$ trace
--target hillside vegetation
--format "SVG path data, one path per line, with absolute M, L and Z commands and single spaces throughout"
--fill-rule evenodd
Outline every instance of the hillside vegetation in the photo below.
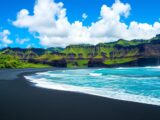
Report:
M 0 68 L 43 68 L 52 67 L 48 65 L 39 64 L 35 64 L 26 62 L 22 62 L 18 57 L 15 57 L 11 55 L 6 55 L 0 54 Z
M 39 68 L 44 67 L 51 67 L 49 66 L 58 67 L 66 67 L 70 68 L 77 67 L 104 67 L 125 66 L 137 66 L 142 64 L 141 60 L 145 60 L 144 65 L 147 64 L 154 63 L 155 65 L 160 63 L 159 59 L 160 57 L 160 35 L 157 35 L 157 36 L 149 40 L 135 40 L 129 41 L 121 39 L 115 42 L 107 43 L 100 43 L 94 46 L 94 45 L 85 44 L 75 45 L 70 45 L 65 48 L 50 48 L 46 49 L 34 48 L 27 49 L 15 48 L 5 48 L 0 51 L 0 68 L 22 68 L 35 67 Z

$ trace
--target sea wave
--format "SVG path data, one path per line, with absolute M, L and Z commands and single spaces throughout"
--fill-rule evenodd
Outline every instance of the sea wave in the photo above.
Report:
M 38 87 L 50 89 L 66 91 L 70 91 L 75 92 L 88 94 L 104 97 L 115 99 L 127 101 L 130 101 L 135 102 L 148 104 L 157 105 L 159 106 L 160 104 L 160 99 L 156 98 L 153 98 L 149 96 L 138 95 L 126 93 L 124 91 L 111 89 L 107 88 L 102 88 L 86 87 L 74 86 L 72 85 L 62 84 L 51 82 L 50 83 L 49 79 L 43 78 L 35 78 L 32 76 L 26 76 L 24 77 L 30 81 L 31 82 L 35 84 L 32 84 Z

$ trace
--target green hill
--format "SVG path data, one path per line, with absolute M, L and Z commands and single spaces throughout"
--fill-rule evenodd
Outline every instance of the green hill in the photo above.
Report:
M 17 48 L 5 48 L 1 50 L 0 51 L 0 62 L 1 68 L 17 68 L 22 67 L 20 68 L 27 67 L 50 67 L 45 64 L 56 67 L 70 67 L 68 68 L 77 67 L 82 67 L 97 66 L 106 67 L 126 65 L 136 65 L 143 64 L 139 61 L 142 59 L 145 59 L 149 65 L 153 63 L 158 64 L 160 56 L 160 35 L 157 35 L 157 36 L 151 39 L 147 40 L 133 40 L 129 41 L 121 39 L 115 42 L 107 43 L 100 43 L 96 45 L 83 44 L 75 45 L 70 45 L 65 48 L 46 48 L 48 49 L 36 48 L 25 49 Z

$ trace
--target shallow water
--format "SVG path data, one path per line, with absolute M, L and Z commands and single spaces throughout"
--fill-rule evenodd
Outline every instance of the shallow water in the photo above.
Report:
M 34 83 L 35 83 L 36 86 L 50 89 L 54 89 L 61 90 L 78 92 L 90 94 L 99 96 L 122 100 L 131 101 L 156 105 L 160 105 L 160 67 L 158 66 L 156 67 L 147 67 L 123 68 L 116 68 L 110 69 L 112 68 L 92 69 L 85 69 L 63 70 L 58 70 L 39 73 L 37 73 L 31 76 L 25 76 L 27 79 Z

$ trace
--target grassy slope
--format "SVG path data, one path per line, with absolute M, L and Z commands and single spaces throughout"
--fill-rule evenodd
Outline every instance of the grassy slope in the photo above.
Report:
M 10 55 L 2 55 L 0 52 L 0 68 L 44 68 L 51 67 L 49 65 L 35 64 L 24 62 L 20 61 L 18 57 L 14 57 Z
M 71 53 L 76 55 L 77 58 L 79 53 L 80 55 L 80 53 L 83 54 L 84 59 L 85 58 L 87 58 L 89 53 L 93 53 L 94 55 L 94 48 L 90 45 L 72 45 L 68 47 L 62 52 L 65 53 L 67 55 Z
M 48 65 L 38 64 L 29 63 L 25 63 L 20 66 L 18 67 L 21 68 L 47 68 L 52 67 Z
M 102 52 L 106 54 L 106 57 L 111 57 L 110 53 L 113 52 L 114 52 L 115 57 L 120 57 L 124 55 L 125 54 L 126 54 L 125 56 L 127 57 L 134 56 L 138 53 L 138 49 L 136 48 L 129 51 L 127 52 L 129 53 L 124 53 L 124 49 L 117 50 L 116 46 L 119 45 L 123 47 L 127 47 L 134 46 L 146 43 L 148 43 L 151 41 L 141 40 L 136 40 L 130 41 L 122 40 L 118 40 L 120 41 L 109 43 L 102 43 L 98 44 L 95 48 L 91 47 L 88 46 L 90 45 L 72 45 L 66 48 L 63 52 L 68 55 L 68 54 L 73 53 L 78 57 L 78 54 L 82 53 L 84 58 L 87 58 L 90 53 L 95 55 L 95 58 L 99 58 L 103 57 L 101 55 Z
M 145 41 L 147 40 L 135 40 L 131 41 L 121 40 L 116 41 L 118 42 L 106 43 L 101 43 L 99 44 L 94 48 L 88 45 L 72 45 L 66 48 L 63 52 L 64 53 L 68 55 L 68 54 L 72 53 L 76 55 L 75 59 L 76 58 L 78 58 L 78 54 L 83 54 L 83 58 L 87 59 L 88 58 L 88 54 L 95 54 L 94 59 L 101 59 L 103 58 L 101 54 L 101 53 L 105 53 L 105 54 L 107 58 L 103 63 L 107 65 L 120 64 L 133 61 L 139 59 L 135 57 L 134 56 L 138 55 L 139 51 L 138 47 L 133 47 L 133 48 L 126 51 L 124 48 L 126 47 L 135 46 L 142 44 L 149 43 L 150 41 L 151 40 Z M 70 67 L 76 67 L 74 66 L 82 67 L 86 65 L 87 64 L 89 60 L 76 60 L 72 61 L 67 61 L 67 66 Z M 121 49 L 117 49 L 117 45 L 121 46 L 122 47 Z M 112 52 L 112 56 L 111 54 Z
M 108 60 L 104 61 L 104 64 L 108 65 L 121 64 L 128 62 L 130 62 L 138 59 L 136 58 L 120 58 L 116 59 L 106 59 Z
M 42 60 L 52 61 L 53 60 L 59 60 L 63 59 L 63 56 L 55 55 L 48 53 L 47 53 L 43 55 L 37 58 L 37 59 Z
M 67 64 L 68 69 L 69 68 L 76 67 L 87 67 L 88 65 L 88 60 L 77 60 L 69 61 L 68 59 Z

